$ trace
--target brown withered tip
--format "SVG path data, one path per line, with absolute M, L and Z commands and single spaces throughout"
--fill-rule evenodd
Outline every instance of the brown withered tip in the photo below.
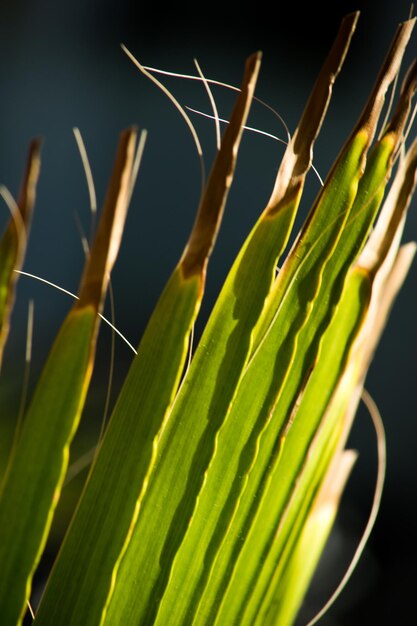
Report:
M 31 217 L 35 201 L 36 187 L 39 177 L 41 163 L 40 158 L 41 149 L 43 142 L 42 138 L 38 137 L 31 140 L 29 147 L 25 170 L 19 193 L 18 204 L 23 222 L 27 228 Z
M 217 236 L 234 173 L 240 142 L 251 104 L 260 67 L 262 53 L 258 51 L 248 57 L 246 61 L 242 85 L 229 122 L 224 133 L 220 149 L 217 155 L 206 186 L 202 196 L 194 225 L 180 262 L 180 266 L 185 279 L 195 275 L 203 275 Z
M 288 204 L 299 194 L 312 161 L 314 143 L 320 131 L 330 100 L 334 83 L 343 65 L 359 16 L 359 11 L 347 15 L 343 18 L 332 46 L 321 68 L 305 107 L 296 130 L 285 151 L 276 179 L 273 191 L 264 213 L 273 216 L 284 205 Z
M 79 292 L 79 299 L 74 307 L 79 308 L 90 305 L 100 310 L 112 268 L 118 254 L 130 199 L 132 172 L 134 162 L 137 134 L 137 128 L 133 125 L 120 133 L 118 146 L 110 179 L 97 231 L 83 275 Z
M 393 133 L 396 137 L 396 143 L 395 152 L 401 144 L 403 140 L 403 135 L 404 129 L 411 112 L 412 102 L 414 96 L 417 90 L 417 60 L 416 58 L 407 71 L 404 79 L 402 85 L 399 99 L 391 119 L 384 131 L 384 133 Z
M 38 181 L 40 169 L 40 153 L 42 141 L 39 137 L 30 142 L 24 174 L 22 180 L 17 204 L 20 215 L 14 215 L 9 222 L 7 230 L 11 236 L 8 240 L 8 253 L 10 268 L 7 279 L 8 284 L 6 297 L 3 301 L 3 316 L 0 320 L 0 370 L 2 362 L 3 349 L 8 336 L 10 315 L 15 297 L 14 287 L 18 278 L 18 273 L 14 271 L 21 268 L 26 250 L 26 246 L 36 195 L 36 186 Z
M 304 172 L 310 167 L 312 146 L 319 133 L 331 96 L 333 85 L 343 66 L 359 16 L 359 12 L 353 12 L 343 18 L 334 41 L 317 78 L 294 137 L 294 151 L 299 157 L 299 162 L 296 173 Z
M 391 84 L 399 72 L 402 60 L 413 29 L 415 25 L 416 17 L 399 24 L 390 47 L 380 70 L 369 98 L 354 130 L 352 136 L 363 129 L 369 134 L 369 145 L 374 137 L 377 124 L 384 102 L 386 93 L 390 84 Z

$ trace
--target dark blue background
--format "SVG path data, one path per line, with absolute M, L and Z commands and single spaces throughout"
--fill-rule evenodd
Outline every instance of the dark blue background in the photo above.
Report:
M 333 100 L 315 152 L 315 164 L 323 177 L 360 112 L 397 25 L 409 14 L 410 2 L 338 2 L 330 9 L 326 3 L 270 3 L 259 0 L 251 6 L 241 3 L 158 3 L 106 0 L 67 2 L 11 0 L 0 2 L 0 181 L 16 194 L 30 138 L 44 136 L 41 180 L 25 269 L 76 291 L 84 258 L 74 217 L 77 212 L 87 231 L 89 226 L 88 193 L 71 128 L 78 126 L 83 134 L 92 166 L 99 202 L 103 197 L 120 130 L 133 123 L 150 132 L 129 216 L 122 249 L 113 277 L 117 326 L 136 345 L 156 300 L 185 243 L 197 205 L 200 186 L 199 165 L 191 137 L 181 117 L 168 100 L 136 70 L 120 49 L 121 41 L 145 64 L 186 73 L 195 73 L 193 58 L 197 58 L 206 76 L 239 85 L 246 55 L 260 48 L 265 54 L 256 94 L 277 109 L 293 132 L 311 87 L 344 14 L 359 8 L 362 14 L 342 76 L 337 81 Z M 416 500 L 416 426 L 417 270 L 414 266 L 400 295 L 368 377 L 367 386 L 379 404 L 386 425 L 388 441 L 388 474 L 381 512 L 368 549 L 346 592 L 322 623 L 326 625 L 411 623 L 414 607 Z M 269 197 L 283 148 L 268 138 L 249 134 L 244 138 L 235 180 L 219 240 L 211 262 L 202 322 L 206 318 L 225 273 L 249 229 Z M 308 598 L 304 622 L 332 591 L 357 543 L 369 510 L 375 477 L 375 443 L 368 417 L 360 410 L 351 443 L 361 451 L 314 594 Z M 24 354 L 24 329 L 28 298 L 35 298 L 34 380 L 70 300 L 53 290 L 22 277 L 3 374 L 3 397 L 7 400 L 19 388 Z M 174 79 L 163 80 L 183 104 L 210 111 L 203 86 Z M 284 131 L 273 114 L 254 104 L 249 124 L 285 138 Z M 211 122 L 193 115 L 209 164 L 214 153 L 214 130 Z M 99 348 L 98 378 L 108 370 L 110 335 L 105 328 Z M 127 347 L 118 343 L 115 390 L 131 358 Z M 214 90 L 221 117 L 228 117 L 234 97 L 223 89 Z M 319 185 L 311 174 L 301 210 L 305 216 Z M 404 240 L 416 238 L 417 202 L 413 203 Z M 1 212 L 1 224 L 7 223 L 7 209 Z M 415 35 L 407 59 L 417 48 Z M 96 395 L 99 406 L 103 395 L 98 389 Z

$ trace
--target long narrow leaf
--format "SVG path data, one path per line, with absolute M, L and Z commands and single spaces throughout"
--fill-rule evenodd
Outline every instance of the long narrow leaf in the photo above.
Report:
M 242 87 L 203 196 L 195 224 L 181 260 L 170 279 L 157 305 L 140 344 L 138 351 L 115 409 L 72 525 L 53 572 L 37 617 L 38 624 L 61 620 L 68 624 L 100 624 L 113 589 L 118 589 L 117 570 L 122 556 L 128 545 L 147 485 L 146 473 L 154 465 L 158 431 L 169 416 L 169 410 L 177 391 L 187 352 L 190 332 L 198 312 L 204 288 L 206 266 L 218 229 L 233 175 L 242 132 L 252 99 L 261 57 L 257 54 L 248 59 Z M 82 548 L 85 541 L 92 548 L 88 553 Z M 117 617 L 127 625 L 130 619 Z
M 114 168 L 98 232 L 82 280 L 79 299 L 66 318 L 56 339 L 37 386 L 25 418 L 20 437 L 13 453 L 0 496 L 0 611 L 2 623 L 6 626 L 15 626 L 22 619 L 30 591 L 31 579 L 44 547 L 67 467 L 70 443 L 79 421 L 92 372 L 99 317 L 110 272 L 116 257 L 126 216 L 136 136 L 136 131 L 130 130 L 122 134 Z
M 263 459 L 258 472 L 261 477 L 263 464 L 268 465 L 270 452 L 260 456 L 258 439 L 268 425 L 280 385 L 284 384 L 299 330 L 303 327 L 311 307 L 309 303 L 320 284 L 324 264 L 332 261 L 332 254 L 353 202 L 362 170 L 363 159 L 377 120 L 376 111 L 381 110 L 384 92 L 397 71 L 402 52 L 408 37 L 404 36 L 402 43 L 397 39 L 368 107 L 357 132 L 352 138 L 333 171 L 305 232 L 300 237 L 301 255 L 297 247 L 294 252 L 292 266 L 285 274 L 288 282 L 282 281 L 282 305 L 262 345 L 248 366 L 233 405 L 217 436 L 213 454 L 193 516 L 188 524 L 186 537 L 177 555 L 168 593 L 162 600 L 160 612 L 161 625 L 172 608 L 178 587 L 190 594 L 191 600 L 182 610 L 192 614 L 193 603 L 197 602 L 210 575 L 210 594 L 206 590 L 202 598 L 201 613 L 197 610 L 196 623 L 213 623 L 222 588 L 229 582 L 230 573 L 229 568 L 234 561 L 233 556 L 241 544 L 246 528 L 234 520 L 234 510 L 245 487 L 247 476 L 257 456 Z M 155 490 L 150 511 L 157 506 L 158 499 L 171 500 L 174 486 L 167 481 L 164 485 L 161 479 L 155 482 Z M 228 541 L 236 547 L 216 565 L 216 575 L 210 572 L 217 558 L 216 554 L 233 520 L 235 524 Z M 187 478 L 190 484 L 198 480 L 197 463 L 206 451 L 201 443 L 195 454 L 195 461 Z M 177 512 L 189 505 L 182 481 L 174 489 L 185 492 Z M 200 429 L 197 412 L 188 438 L 197 434 Z M 242 586 L 234 588 L 232 603 L 239 604 Z M 181 440 L 172 438 L 167 444 L 177 451 Z M 172 523 L 172 537 L 178 532 L 175 518 Z M 257 501 L 256 497 L 248 498 L 246 507 Z M 271 293 L 269 301 L 273 307 L 275 294 Z M 300 293 L 293 286 L 296 281 L 300 286 Z M 275 421 L 274 429 L 279 428 L 279 422 Z M 165 550 L 172 549 L 167 542 Z M 299 301 L 303 292 L 303 304 Z M 410 25 L 402 33 L 409 31 Z
M 275 563 L 268 591 L 263 598 L 262 605 L 256 608 L 256 624 L 263 625 L 267 623 L 283 625 L 292 623 L 299 603 L 302 599 L 297 581 L 293 578 L 298 561 L 308 563 L 313 546 L 304 543 L 303 537 L 306 527 L 310 527 L 310 517 L 314 518 L 315 494 L 323 480 L 328 483 L 333 481 L 333 465 L 329 463 L 328 449 L 330 443 L 330 458 L 338 455 L 347 438 L 361 393 L 364 378 L 376 342 L 386 322 L 388 314 L 396 295 L 406 276 L 416 249 L 415 244 L 409 244 L 402 247 L 393 260 L 384 263 L 388 268 L 388 276 L 386 269 L 379 273 L 374 281 L 371 300 L 365 322 L 359 334 L 355 339 L 347 365 L 324 415 L 319 429 L 310 444 L 305 466 L 296 481 L 291 504 L 292 511 L 288 508 L 287 520 L 276 529 L 276 537 L 283 545 L 279 559 Z M 301 577 L 307 577 L 312 574 L 302 568 Z M 398 240 L 392 246 L 394 254 L 398 244 Z M 362 279 L 368 280 L 367 274 L 362 272 Z M 321 464 L 324 468 L 324 472 L 318 470 Z M 348 576 L 354 561 L 345 575 Z
M 339 502 L 357 456 L 354 452 L 349 450 L 338 454 L 333 460 L 328 472 L 327 479 L 321 487 L 314 501 L 313 507 L 303 528 L 285 575 L 281 575 L 279 581 L 279 588 L 272 601 L 267 602 L 268 609 L 266 613 L 259 612 L 256 621 L 260 626 L 282 626 L 292 624 L 315 569 L 335 519 L 337 513 Z
M 400 168 L 375 230 L 355 268 L 350 271 L 343 295 L 334 319 L 323 341 L 322 355 L 308 383 L 293 417 L 293 424 L 290 429 L 277 464 L 270 477 L 270 487 L 264 494 L 265 506 L 259 505 L 256 522 L 251 529 L 256 546 L 259 542 L 260 526 L 273 529 L 273 548 L 268 550 L 268 555 L 261 576 L 254 575 L 254 588 L 259 590 L 262 586 L 262 577 L 273 576 L 276 581 L 280 581 L 280 572 L 288 559 L 285 554 L 291 553 L 292 537 L 296 532 L 295 525 L 302 523 L 300 508 L 305 508 L 309 499 L 307 490 L 314 490 L 320 483 L 320 476 L 316 468 L 317 459 L 323 457 L 327 439 L 336 435 L 335 444 L 340 446 L 340 437 L 336 432 L 347 434 L 352 416 L 347 420 L 343 416 L 349 405 L 354 389 L 362 383 L 374 346 L 386 320 L 388 308 L 392 303 L 395 293 L 391 288 L 386 294 L 385 268 L 378 270 L 384 262 L 390 271 L 393 261 L 388 258 L 388 252 L 395 257 L 402 228 L 403 216 L 415 185 L 416 171 L 416 146 L 414 143 Z M 252 615 L 259 615 L 268 610 L 271 599 L 263 599 L 262 610 L 256 603 L 257 592 L 252 590 L 252 601 L 246 605 L 249 616 L 251 603 L 253 607 Z M 359 357 L 361 369 L 355 364 L 358 356 L 350 356 L 348 361 L 337 351 L 339 345 L 345 345 L 350 354 L 353 350 Z M 279 513 L 280 498 L 292 488 L 291 502 L 286 505 L 285 514 Z M 333 394 L 338 394 L 337 406 L 330 415 L 326 408 Z M 349 366 L 352 359 L 355 365 L 349 376 L 344 375 L 345 361 Z M 249 539 L 244 549 L 251 555 L 251 543 Z M 350 348 L 353 341 L 360 344 L 360 348 Z M 381 292 L 383 292 L 385 304 L 381 306 Z M 272 502 L 278 503 L 275 509 L 267 504 Z M 348 382 L 339 383 L 340 391 L 336 385 L 346 377 Z M 357 339 L 355 327 L 361 330 Z M 376 311 L 381 321 L 376 323 Z M 249 564 L 244 560 L 246 571 Z M 318 428 L 321 433 L 317 441 Z M 303 465 L 307 460 L 308 466 Z
M 173 557 L 184 533 L 213 450 L 216 432 L 225 416 L 244 365 L 249 355 L 252 330 L 260 314 L 273 279 L 277 257 L 281 254 L 287 242 L 311 159 L 312 147 L 327 107 L 333 83 L 345 56 L 357 15 L 351 15 L 344 21 L 336 41 L 317 81 L 296 133 L 285 154 L 270 202 L 247 240 L 230 273 L 202 338 L 185 382 L 177 399 L 169 422 L 162 433 L 157 452 L 158 456 L 154 474 L 149 476 L 151 495 L 145 497 L 129 551 L 122 563 L 119 578 L 120 584 L 113 597 L 108 612 L 108 623 L 134 615 L 139 623 L 152 623 L 164 587 L 167 583 Z M 181 596 L 185 602 L 178 602 L 178 594 L 174 592 L 174 601 L 167 604 L 166 618 L 179 624 L 193 588 L 183 585 Z M 161 512 L 155 520 L 155 511 Z

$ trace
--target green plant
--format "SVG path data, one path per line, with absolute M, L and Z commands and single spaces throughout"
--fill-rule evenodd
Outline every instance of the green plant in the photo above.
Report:
M 241 90 L 207 182 L 188 243 L 155 308 L 121 392 L 49 580 L 34 623 L 43 624 L 291 624 L 331 528 L 355 455 L 344 447 L 372 355 L 391 306 L 415 252 L 414 243 L 399 247 L 404 218 L 416 183 L 417 140 L 405 151 L 405 136 L 417 79 L 417 65 L 410 67 L 391 118 L 374 140 L 387 91 L 397 75 L 415 20 L 400 25 L 365 108 L 331 170 L 292 249 L 282 262 L 312 160 L 313 146 L 328 106 L 334 81 L 341 68 L 359 15 L 347 15 L 320 73 L 294 135 L 287 146 L 270 200 L 233 264 L 188 369 L 187 364 L 190 337 L 203 295 L 208 261 L 217 236 L 259 70 L 261 54 L 248 58 Z M 2 481 L 0 507 L 0 601 L 2 624 L 20 624 L 29 596 L 31 579 L 45 544 L 68 465 L 69 447 L 80 418 L 92 371 L 99 320 L 112 267 L 115 262 L 136 173 L 136 128 L 122 132 L 115 164 L 96 237 L 86 263 L 78 298 L 63 324 L 28 409 Z M 32 143 L 20 198 L 1 243 L 1 347 L 6 339 L 17 271 L 21 266 L 39 168 L 39 141 Z M 386 187 L 397 162 L 395 177 L 383 203 Z

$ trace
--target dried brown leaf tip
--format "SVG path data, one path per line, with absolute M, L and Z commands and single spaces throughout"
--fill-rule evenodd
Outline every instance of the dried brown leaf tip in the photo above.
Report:
M 306 175 L 312 163 L 313 147 L 324 119 L 330 100 L 334 83 L 343 65 L 359 16 L 359 11 L 346 16 L 342 21 L 337 35 L 317 78 L 297 128 L 285 151 L 277 176 L 273 192 L 265 212 L 271 215 L 275 214 L 279 207 L 288 203 L 302 189 Z
M 412 100 L 417 90 L 417 58 L 411 65 L 408 70 L 405 78 L 403 82 L 398 102 L 391 120 L 384 131 L 384 135 L 391 133 L 395 136 L 396 148 L 398 148 L 402 143 L 404 129 L 411 112 L 412 104 Z
M 38 137 L 30 143 L 26 168 L 19 196 L 18 204 L 23 221 L 27 230 L 35 202 L 36 188 L 39 177 L 40 169 L 40 154 L 42 142 Z
M 129 128 L 121 133 L 116 156 L 97 232 L 86 266 L 81 283 L 79 297 L 75 307 L 79 308 L 90 306 L 100 310 L 105 292 L 108 284 L 109 276 L 117 256 L 121 241 L 131 194 L 131 186 L 135 156 L 137 133 L 136 128 Z
M 313 144 L 320 130 L 331 96 L 334 83 L 341 70 L 346 57 L 359 16 L 359 11 L 346 16 L 342 21 L 338 33 L 318 76 L 293 139 L 293 147 L 295 154 L 299 155 L 299 162 L 295 173 L 305 173 L 311 165 L 312 151 Z
M 0 242 L 0 257 L 2 265 L 0 269 L 0 368 L 3 349 L 9 332 L 9 319 L 14 300 L 14 287 L 18 277 L 17 270 L 21 268 L 23 263 L 35 200 L 37 183 L 40 171 L 40 161 L 41 139 L 33 139 L 29 147 L 26 167 L 21 186 L 17 204 L 12 212 L 12 217 Z
M 247 59 L 241 90 L 234 107 L 231 118 L 224 135 L 206 186 L 203 192 L 195 223 L 180 262 L 181 269 L 185 278 L 195 275 L 204 274 L 210 254 L 213 248 L 221 222 L 227 198 L 233 179 L 243 128 L 246 122 L 255 89 L 261 61 L 261 53 L 257 52 Z
M 372 142 L 385 99 L 386 93 L 389 87 L 396 77 L 399 71 L 405 51 L 415 24 L 415 17 L 399 25 L 392 43 L 381 68 L 370 96 L 355 128 L 353 132 L 353 136 L 363 130 L 368 133 L 368 140 L 369 144 Z
M 25 248 L 36 196 L 36 188 L 39 177 L 40 169 L 40 154 L 42 141 L 38 138 L 32 140 L 29 147 L 25 170 L 20 188 L 18 200 L 16 206 L 17 211 L 12 211 L 12 218 L 9 223 L 8 230 L 12 236 L 17 238 L 16 245 L 16 265 L 20 267 L 19 261 L 24 260 L 19 257 L 18 248 L 20 253 L 24 253 Z

